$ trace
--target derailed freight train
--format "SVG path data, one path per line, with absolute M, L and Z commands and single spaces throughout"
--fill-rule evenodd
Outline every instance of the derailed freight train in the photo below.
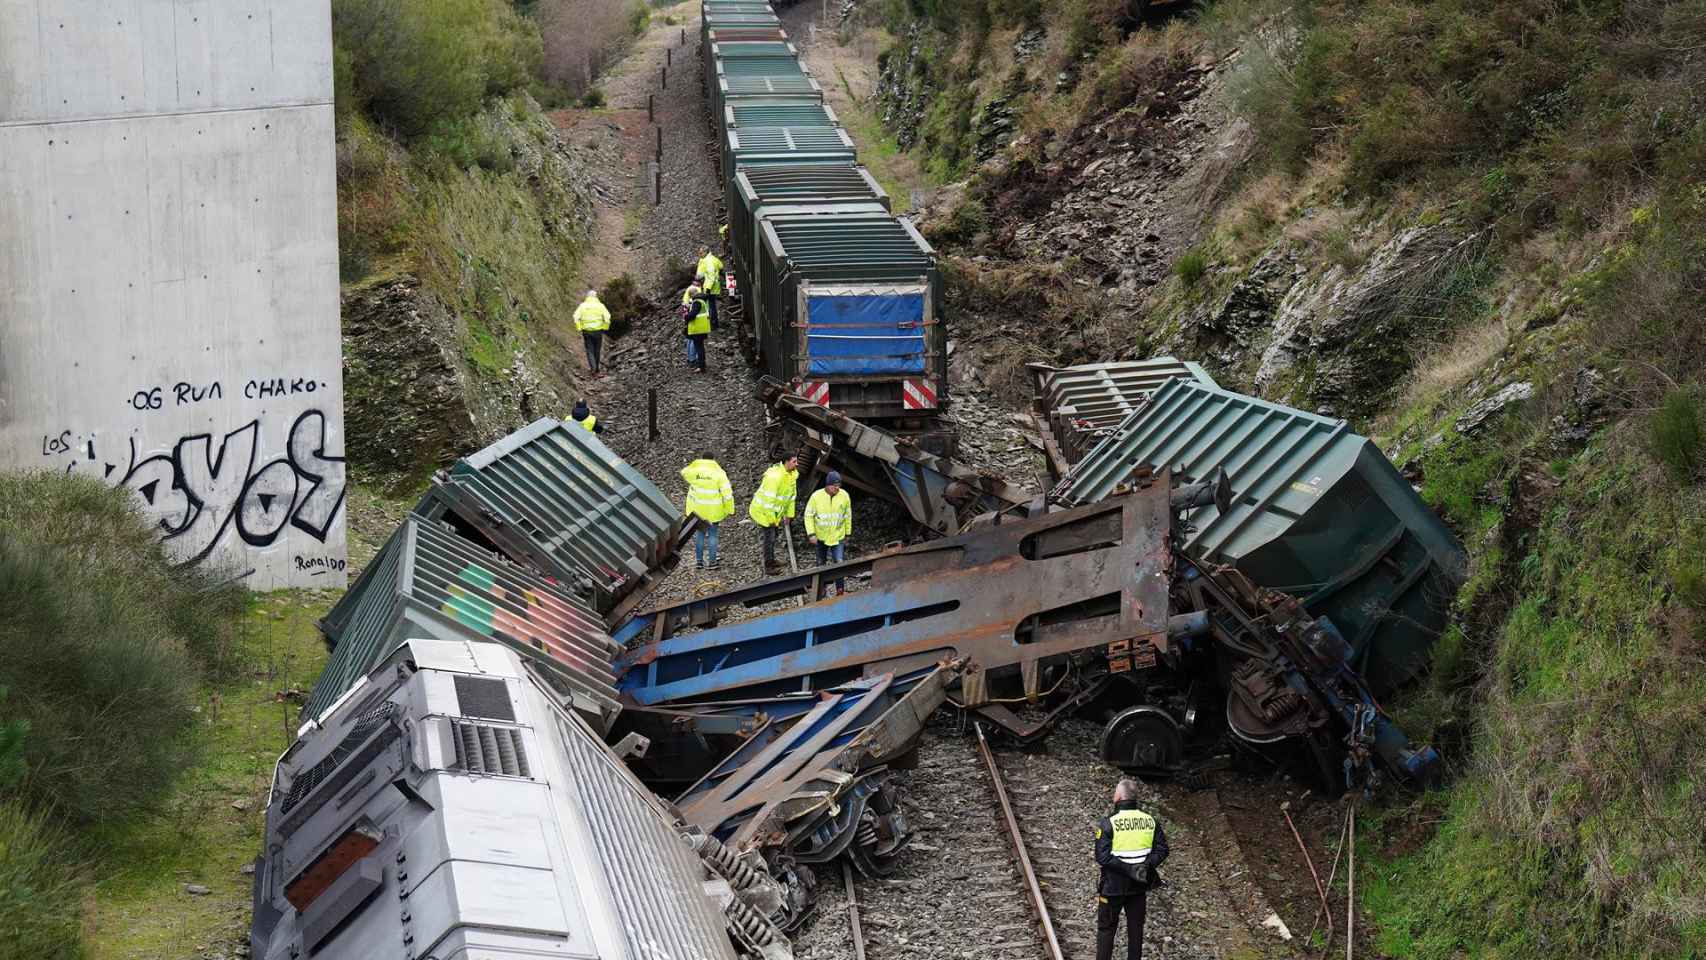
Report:
M 951 435 L 937 427 L 947 400 L 947 339 L 942 286 L 934 251 L 909 222 L 891 214 L 889 198 L 859 163 L 854 145 L 767 4 L 744 2 L 706 2 L 701 33 L 705 88 L 718 147 L 728 225 L 726 247 L 731 293 L 751 351 L 764 372 L 816 403 L 942 448 L 951 444 Z

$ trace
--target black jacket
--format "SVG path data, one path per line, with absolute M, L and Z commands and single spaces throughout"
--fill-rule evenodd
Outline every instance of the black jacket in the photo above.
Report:
M 1102 870 L 1097 894 L 1104 896 L 1120 896 L 1142 892 L 1161 881 L 1158 869 L 1168 856 L 1169 849 L 1163 828 L 1157 819 L 1151 852 L 1144 867 L 1131 867 L 1113 855 L 1112 848 L 1113 828 L 1109 818 L 1105 817 L 1097 823 L 1094 856 Z M 1136 801 L 1124 801 L 1116 805 L 1115 811 L 1140 808 Z

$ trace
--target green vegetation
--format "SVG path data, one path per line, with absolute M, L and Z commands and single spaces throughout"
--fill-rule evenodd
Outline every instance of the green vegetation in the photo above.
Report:
M 91 952 L 98 957 L 155 958 L 214 953 L 236 954 L 236 945 L 246 941 L 251 878 L 242 871 L 260 851 L 265 812 L 264 805 L 274 762 L 294 735 L 299 702 L 324 667 L 326 652 L 314 624 L 337 598 L 331 591 L 295 591 L 251 596 L 237 625 L 231 652 L 241 668 L 221 682 L 199 684 L 196 695 L 201 709 L 195 735 L 199 762 L 181 775 L 155 815 L 99 835 L 98 883 L 88 920 Z M 207 887 L 206 896 L 187 895 L 186 883 Z
M 334 4 L 340 265 L 347 305 L 361 303 L 360 331 L 346 360 L 346 395 L 351 422 L 396 424 L 392 433 L 369 429 L 351 450 L 354 468 L 392 488 L 464 451 L 450 447 L 487 428 L 484 420 L 525 419 L 527 401 L 549 407 L 575 391 L 559 345 L 580 295 L 580 247 L 592 224 L 591 199 L 540 102 L 602 104 L 603 92 L 577 71 L 619 48 L 647 23 L 648 11 L 627 1 L 597 0 L 577 12 L 558 0 L 514 6 L 507 0 L 433 0 L 420 4 L 375 0 L 339 0 Z M 422 389 L 400 401 L 392 376 L 410 361 L 420 370 L 454 379 L 462 409 L 417 409 L 434 392 Z M 373 288 L 396 281 L 417 301 L 406 304 Z M 394 442 L 404 433 L 428 438 L 425 449 Z M 405 424 L 425 417 L 435 425 L 416 429 Z M 579 65 L 565 74 L 564 56 Z M 397 416 L 399 402 L 416 403 Z M 453 351 L 437 359 L 444 343 Z
M 0 799 L 0 931 L 4 931 L 4 942 L 0 944 L 0 956 L 41 960 L 74 960 L 86 955 L 81 936 L 81 900 L 86 880 L 84 869 L 76 859 L 74 846 L 64 830 L 16 800 Z
M 1174 264 L 1174 272 L 1186 286 L 1194 286 L 1203 276 L 1207 270 L 1208 260 L 1206 253 L 1198 249 L 1193 249 L 1182 254 Z
M 234 624 L 245 602 L 242 590 L 223 584 L 217 572 L 172 565 L 159 543 L 157 531 L 131 509 L 127 493 L 86 478 L 45 474 L 0 474 L 0 596 L 24 601 L 0 605 L 0 737 L 0 924 L 10 956 L 78 956 L 83 885 L 110 850 L 102 838 L 144 824 L 163 810 L 181 772 L 199 756 L 197 685 L 230 679 L 236 668 Z

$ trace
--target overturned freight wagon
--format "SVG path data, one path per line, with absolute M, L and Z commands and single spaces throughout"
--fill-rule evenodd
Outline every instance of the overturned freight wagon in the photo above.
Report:
M 947 400 L 947 357 L 941 280 L 934 251 L 908 222 L 883 214 L 827 207 L 810 215 L 772 216 L 758 223 L 757 275 L 744 300 L 758 335 L 762 370 L 815 402 L 898 431 L 912 433 L 928 429 Z
M 601 617 L 576 595 L 537 573 L 511 563 L 424 519 L 408 516 L 321 624 L 331 648 L 330 659 L 303 706 L 303 717 L 318 717 L 359 680 L 411 638 L 501 642 L 538 661 L 538 669 L 563 699 L 601 731 L 608 729 L 619 710 L 611 664 L 620 650 L 607 633 Z
M 461 460 L 434 478 L 432 487 L 413 511 L 416 515 L 452 526 L 460 535 L 553 578 L 587 597 L 594 608 L 614 619 L 638 602 L 673 563 L 683 521 L 680 511 L 654 484 L 603 444 L 591 431 L 546 417 Z
M 1229 510 L 1208 502 L 1190 513 L 1186 551 L 1208 562 L 1230 564 L 1263 586 L 1299 596 L 1311 615 L 1328 617 L 1351 645 L 1354 664 L 1377 693 L 1385 693 L 1425 668 L 1430 648 L 1447 621 L 1448 608 L 1467 571 L 1462 546 L 1371 441 L 1353 433 L 1345 423 L 1180 377 L 1169 380 L 1084 459 L 1052 494 L 1066 507 L 1093 503 L 1115 493 L 1145 471 L 1169 469 L 1181 480 L 1196 482 L 1224 468 L 1233 494 Z
M 1099 363 L 1060 367 L 1038 364 L 1027 365 L 1035 388 L 1034 411 L 1041 424 L 1047 465 L 1053 480 L 1059 480 L 1103 439 L 1143 404 L 1168 380 L 1181 376 L 1212 387 L 1218 385 L 1200 364 L 1168 357 L 1137 361 Z

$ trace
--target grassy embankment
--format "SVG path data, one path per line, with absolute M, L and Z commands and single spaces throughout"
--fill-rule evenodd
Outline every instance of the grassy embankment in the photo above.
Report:
M 447 0 L 402 4 L 372 0 L 338 0 L 334 3 L 340 251 L 348 327 L 348 305 L 399 280 L 420 288 L 404 316 L 363 316 L 345 363 L 352 457 L 358 474 L 406 487 L 464 450 L 459 448 L 572 401 L 578 347 L 568 320 L 582 293 L 580 261 L 593 218 L 591 196 L 543 110 L 577 99 L 592 106 L 603 98 L 591 81 L 650 22 L 648 9 L 632 0 L 533 0 Z M 446 417 L 439 393 L 396 380 L 400 355 L 416 361 L 441 349 L 454 372 L 445 380 L 457 394 L 458 417 Z M 409 342 L 398 342 L 388 329 L 404 321 L 421 327 Z
M 1423 469 L 1423 496 L 1447 516 L 1471 552 L 1472 570 L 1428 682 L 1396 703 L 1406 725 L 1444 744 L 1451 769 L 1446 789 L 1380 811 L 1359 861 L 1359 885 L 1383 950 L 1397 957 L 1696 957 L 1706 955 L 1706 762 L 1706 487 L 1706 129 L 1697 98 L 1706 84 L 1706 3 L 1650 0 L 1433 0 L 1220 0 L 1188 21 L 1120 36 L 1118 4 L 1087 0 L 1034 4 L 892 0 L 890 10 L 949 35 L 929 61 L 938 80 L 951 85 L 964 34 L 1012 23 L 1049 25 L 1054 64 L 1080 63 L 1081 81 L 1065 96 L 1034 87 L 1019 100 L 1022 132 L 1041 137 L 1138 107 L 1141 90 L 1108 83 L 1184 53 L 1237 54 L 1226 80 L 1231 110 L 1253 129 L 1257 153 L 1155 299 L 1149 321 L 1126 328 L 1125 341 L 1169 342 L 1183 319 L 1213 307 L 1265 252 L 1285 248 L 1313 278 L 1335 267 L 1355 274 L 1373 250 L 1405 227 L 1436 225 L 1479 239 L 1475 258 L 1421 302 L 1398 305 L 1397 364 L 1412 372 L 1370 403 L 1379 413 L 1356 425 Z M 951 169 L 963 169 L 967 108 L 946 97 L 920 143 Z M 1470 437 L 1452 426 L 1469 406 L 1508 382 L 1532 383 L 1535 395 Z M 946 238 L 972 240 L 989 225 L 984 205 L 1001 198 L 974 175 L 966 204 L 945 223 Z M 1276 389 L 1282 399 L 1308 395 L 1308 365 Z

